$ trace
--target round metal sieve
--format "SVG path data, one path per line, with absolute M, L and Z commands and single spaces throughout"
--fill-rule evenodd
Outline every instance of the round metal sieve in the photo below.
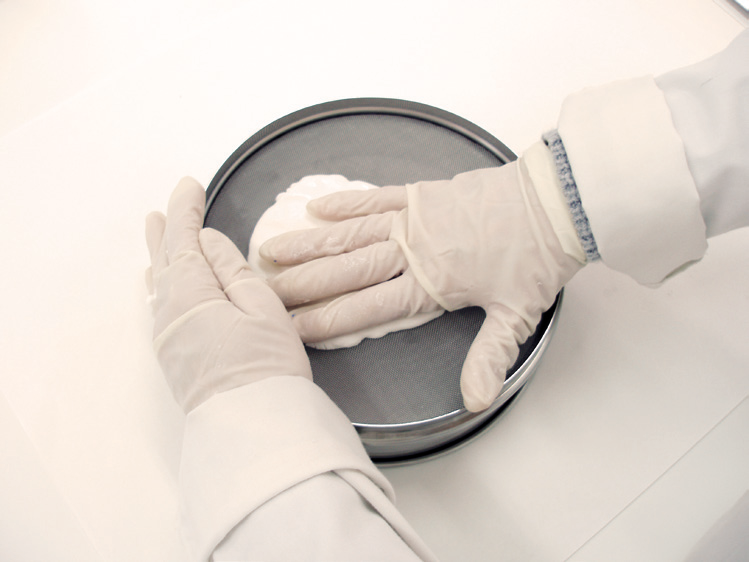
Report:
M 497 139 L 475 125 L 448 112 L 417 103 L 398 100 L 365 98 L 335 101 L 300 110 L 270 124 L 241 145 L 221 167 L 208 188 L 205 224 L 224 232 L 246 256 L 252 230 L 264 211 L 274 203 L 277 195 L 308 174 L 341 174 L 352 180 L 361 180 L 377 185 L 394 185 L 450 178 L 459 173 L 481 168 L 500 166 L 515 159 L 515 155 Z M 536 331 L 521 348 L 519 358 L 509 372 L 502 394 L 489 410 L 475 415 L 463 409 L 459 385 L 462 362 L 485 316 L 480 308 L 469 308 L 449 313 L 420 327 L 365 341 L 353 348 L 329 351 L 307 348 L 315 380 L 352 421 L 373 461 L 383 464 L 404 463 L 436 455 L 469 439 L 492 421 L 532 374 L 554 326 L 560 298 L 545 314 Z

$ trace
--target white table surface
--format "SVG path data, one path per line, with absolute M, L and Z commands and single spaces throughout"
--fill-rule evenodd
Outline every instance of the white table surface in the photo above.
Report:
M 726 45 L 743 26 L 712 0 L 555 1 L 385 1 L 367 6 L 332 0 L 316 2 L 102 1 L 0 1 L 0 220 L 3 266 L 0 317 L 0 560 L 179 561 L 185 559 L 178 533 L 175 487 L 183 419 L 162 378 L 150 348 L 151 322 L 142 278 L 148 259 L 143 236 L 143 216 L 164 206 L 179 177 L 192 174 L 206 185 L 226 157 L 246 138 L 276 118 L 318 102 L 357 96 L 395 97 L 432 104 L 476 122 L 519 153 L 554 124 L 561 101 L 570 91 L 619 78 L 658 73 L 704 58 Z M 598 264 L 584 269 L 569 284 L 559 326 L 535 377 L 502 420 L 470 445 L 431 462 L 385 470 L 397 490 L 402 511 L 443 560 L 680 560 L 749 489 L 749 259 L 749 232 L 743 229 L 712 241 L 705 260 L 657 290 L 646 289 Z

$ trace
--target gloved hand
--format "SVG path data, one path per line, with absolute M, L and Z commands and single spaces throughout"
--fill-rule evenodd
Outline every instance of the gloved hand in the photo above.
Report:
M 466 409 L 477 412 L 488 407 L 501 391 L 507 371 L 517 358 L 519 345 L 533 332 L 543 313 L 553 304 L 557 292 L 585 263 L 566 254 L 536 193 L 523 159 L 500 167 L 463 173 L 448 181 L 425 182 L 361 192 L 341 192 L 309 202 L 308 211 L 323 219 L 342 222 L 319 229 L 282 235 L 266 242 L 260 250 L 261 256 L 282 265 L 301 264 L 278 275 L 269 283 L 288 307 L 352 291 L 323 307 L 295 315 L 294 324 L 304 342 L 315 342 L 440 306 L 448 310 L 480 305 L 487 316 L 466 357 L 461 374 L 461 389 Z
M 153 345 L 161 367 L 177 401 L 186 413 L 216 394 L 272 376 L 302 376 L 312 379 L 311 369 L 303 346 L 282 303 L 265 282 L 250 271 L 247 262 L 232 242 L 218 231 L 202 228 L 206 193 L 194 179 L 186 178 L 180 182 L 170 198 L 167 216 L 154 212 L 146 218 L 146 237 L 152 264 L 146 273 L 146 281 L 153 300 L 155 320 Z

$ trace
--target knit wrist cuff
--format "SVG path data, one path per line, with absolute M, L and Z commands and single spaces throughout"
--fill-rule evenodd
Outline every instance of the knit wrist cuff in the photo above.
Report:
M 568 204 L 577 233 L 588 261 L 594 261 L 601 258 L 586 214 L 583 208 L 580 196 L 562 140 L 557 130 L 552 130 L 542 136 L 543 140 L 551 152 L 559 178 L 564 196 Z

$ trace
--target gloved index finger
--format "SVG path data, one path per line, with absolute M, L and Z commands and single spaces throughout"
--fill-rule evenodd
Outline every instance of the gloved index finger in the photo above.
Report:
M 405 186 L 387 186 L 376 189 L 344 191 L 327 195 L 310 201 L 307 205 L 307 211 L 311 214 L 324 220 L 337 221 L 369 215 L 401 210 L 407 207 L 407 194 Z
M 381 283 L 393 278 L 400 274 L 407 268 L 408 264 L 397 242 L 388 240 L 338 256 L 330 256 L 288 269 L 269 280 L 269 284 L 288 307 L 332 297 Z
M 281 265 L 295 265 L 322 257 L 342 254 L 380 242 L 388 240 L 393 221 L 397 213 L 391 212 L 351 219 L 329 226 L 285 233 L 270 239 L 260 247 L 259 252 L 263 259 Z
M 171 197 L 168 205 L 166 231 L 166 244 L 169 261 L 173 262 L 183 253 L 192 251 L 201 252 L 198 240 L 198 235 L 203 225 L 203 218 L 205 206 L 205 192 L 198 182 L 192 178 L 187 177 L 180 180 Z

